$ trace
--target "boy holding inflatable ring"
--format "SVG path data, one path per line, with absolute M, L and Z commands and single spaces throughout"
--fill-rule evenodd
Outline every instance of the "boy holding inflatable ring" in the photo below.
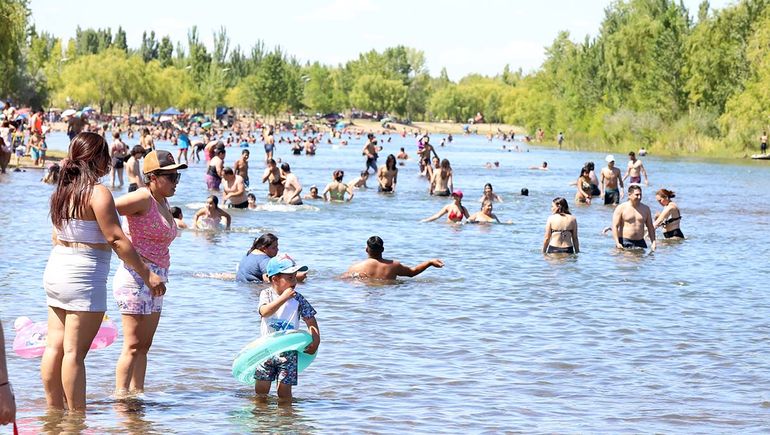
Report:
M 317 351 L 320 341 L 320 331 L 315 317 L 316 311 L 305 298 L 294 289 L 297 283 L 297 272 L 308 271 L 308 266 L 298 266 L 290 256 L 283 254 L 270 259 L 266 267 L 271 286 L 260 293 L 259 308 L 261 318 L 261 336 L 265 336 L 275 332 L 298 329 L 300 316 L 304 321 L 313 340 L 303 351 L 312 355 Z M 269 392 L 273 381 L 278 381 L 277 393 L 280 400 L 292 400 L 292 386 L 297 384 L 297 365 L 298 355 L 297 351 L 289 351 L 273 356 L 257 367 L 255 374 L 255 393 L 259 396 L 266 396 Z

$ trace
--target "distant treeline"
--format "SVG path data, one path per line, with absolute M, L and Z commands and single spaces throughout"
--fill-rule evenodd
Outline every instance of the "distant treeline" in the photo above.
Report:
M 208 111 L 221 104 L 272 116 L 287 112 L 327 113 L 351 110 L 377 111 L 412 120 L 447 120 L 463 122 L 482 111 L 486 121 L 522 125 L 532 132 L 541 127 L 551 135 L 564 130 L 568 143 L 579 147 L 634 149 L 642 146 L 660 153 L 684 154 L 739 155 L 756 146 L 757 138 L 770 122 L 770 0 L 744 0 L 720 10 L 712 10 L 705 0 L 693 18 L 683 4 L 668 0 L 618 0 L 606 9 L 598 36 L 575 43 L 565 31 L 546 50 L 546 59 L 538 70 L 527 75 L 507 67 L 495 77 L 471 74 L 454 83 L 443 69 L 435 78 L 427 72 L 423 51 L 401 46 L 363 53 L 356 59 L 334 66 L 301 61 L 279 48 L 267 49 L 260 40 L 248 51 L 232 45 L 224 27 L 213 34 L 213 50 L 207 50 L 196 27 L 189 29 L 187 41 L 177 42 L 145 32 L 140 48 L 128 48 L 124 29 L 77 29 L 76 38 L 65 41 L 31 27 L 26 0 L 5 0 L 0 5 L 0 94 L 34 106 L 96 106 L 103 112 L 152 111 L 169 106 Z

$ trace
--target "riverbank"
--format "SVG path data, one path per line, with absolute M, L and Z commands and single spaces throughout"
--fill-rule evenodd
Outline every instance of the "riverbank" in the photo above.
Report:
M 52 163 L 57 163 L 67 156 L 67 151 L 55 150 L 47 150 L 46 152 L 45 163 L 41 166 L 34 166 L 34 160 L 29 156 L 23 156 L 19 161 L 17 166 L 17 164 L 15 155 L 12 155 L 8 167 L 7 171 L 12 171 L 17 168 L 26 170 L 30 169 L 43 170 L 47 169 Z

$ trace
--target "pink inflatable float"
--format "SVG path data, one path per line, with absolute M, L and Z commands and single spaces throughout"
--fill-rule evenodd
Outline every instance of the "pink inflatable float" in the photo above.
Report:
M 46 346 L 47 328 L 47 322 L 34 322 L 27 317 L 20 317 L 15 320 L 14 326 L 16 334 L 13 344 L 13 350 L 20 356 L 24 358 L 35 358 L 43 355 Z M 91 344 L 90 349 L 101 349 L 107 347 L 115 341 L 118 335 L 117 325 L 105 315 L 101 326 Z

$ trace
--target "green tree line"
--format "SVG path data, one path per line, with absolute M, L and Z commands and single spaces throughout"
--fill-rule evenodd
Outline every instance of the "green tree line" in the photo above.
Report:
M 542 127 L 550 135 L 562 130 L 573 147 L 632 149 L 642 146 L 660 152 L 680 154 L 699 152 L 714 155 L 746 154 L 770 121 L 770 0 L 743 0 L 719 10 L 712 10 L 705 0 L 694 14 L 673 0 L 621 0 L 607 7 L 597 36 L 576 41 L 564 31 L 545 49 L 546 59 L 538 69 L 528 74 L 507 67 L 494 77 L 471 74 L 454 83 L 443 69 L 434 77 L 427 69 L 423 51 L 402 46 L 366 52 L 343 64 L 333 65 L 298 60 L 278 47 L 269 49 L 259 40 L 248 51 L 232 44 L 224 27 L 213 33 L 210 50 L 196 27 L 189 29 L 186 41 L 176 41 L 145 31 L 140 47 L 128 47 L 124 29 L 77 29 L 75 37 L 66 41 L 30 26 L 27 0 L 7 0 L 0 5 L 0 94 L 33 105 L 77 106 L 96 105 L 103 113 L 147 112 L 170 106 L 210 112 L 217 105 L 227 105 L 269 116 L 289 112 L 341 112 L 353 109 L 382 112 L 414 120 L 445 120 L 463 122 L 482 111 L 487 121 L 522 125 L 530 132 Z

